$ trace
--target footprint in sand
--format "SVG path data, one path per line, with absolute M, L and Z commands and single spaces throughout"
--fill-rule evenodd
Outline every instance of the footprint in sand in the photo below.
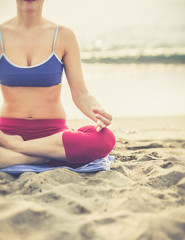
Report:
M 54 191 L 52 192 L 42 194 L 38 194 L 40 195 L 35 198 L 42 200 L 40 201 L 47 203 L 52 203 L 58 200 L 61 200 L 61 196 L 55 192 Z
M 163 148 L 163 145 L 162 144 L 154 143 L 150 143 L 152 144 L 143 145 L 133 146 L 135 145 L 127 147 L 125 147 L 129 150 L 138 150 L 143 149 L 158 148 Z
M 70 208 L 68 209 L 70 213 L 71 211 L 71 213 L 76 215 L 89 214 L 92 212 L 85 207 L 76 202 L 73 201 L 68 203 L 69 207 Z
M 172 162 L 167 162 L 159 166 L 162 168 L 170 168 L 174 165 L 173 164 Z
M 173 171 L 167 174 L 163 175 L 162 175 L 155 177 L 151 178 L 147 181 L 147 185 L 151 186 L 155 188 L 163 189 L 167 189 L 174 185 L 176 185 L 184 176 L 185 178 L 185 173 L 183 172 L 175 171 Z

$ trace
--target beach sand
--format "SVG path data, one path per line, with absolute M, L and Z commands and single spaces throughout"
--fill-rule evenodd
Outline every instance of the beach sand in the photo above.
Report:
M 0 172 L 0 240 L 31 240 L 35 239 L 42 240 L 131 240 L 165 240 L 169 239 L 178 240 L 185 239 L 185 115 L 175 117 L 122 118 L 114 120 L 111 128 L 116 135 L 117 143 L 111 154 L 116 156 L 115 162 L 111 166 L 111 170 L 90 174 L 79 174 L 66 169 L 58 169 L 39 174 L 31 173 L 25 173 L 16 177 Z M 67 124 L 75 128 L 91 122 L 85 120 L 70 120 Z

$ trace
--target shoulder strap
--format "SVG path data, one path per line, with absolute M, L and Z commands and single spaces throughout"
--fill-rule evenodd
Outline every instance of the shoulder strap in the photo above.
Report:
M 2 53 L 4 53 L 4 47 L 2 34 L 1 27 L 0 29 L 0 44 L 2 49 Z
M 54 38 L 53 45 L 53 53 L 55 48 L 58 32 L 59 30 L 59 25 L 57 25 Z

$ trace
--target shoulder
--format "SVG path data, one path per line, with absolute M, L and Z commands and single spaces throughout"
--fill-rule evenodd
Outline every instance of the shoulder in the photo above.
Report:
M 1 23 L 0 26 L 1 38 L 3 39 L 3 37 L 5 32 L 8 32 L 10 30 L 11 26 L 11 20 L 9 20 L 9 21 Z M 3 42 L 5 41 L 3 40 L 2 41 L 1 43 L 0 44 L 0 56 L 2 52 L 2 42 Z
M 9 20 L 0 24 L 0 29 L 1 31 L 3 36 L 5 36 L 7 34 L 16 34 L 16 31 L 15 22 L 14 18 L 13 18 Z
M 47 29 L 56 29 L 57 25 L 59 26 L 59 32 L 58 34 L 60 38 L 66 39 L 68 40 L 73 39 L 75 38 L 75 34 L 74 31 L 67 27 L 63 25 L 58 24 L 47 19 L 43 18 L 44 24 Z
M 74 32 L 74 31 L 69 28 L 64 26 L 60 26 L 59 31 L 59 39 L 60 49 L 62 49 L 64 54 L 65 56 L 65 54 L 73 52 L 73 53 L 81 51 L 79 50 L 79 46 L 77 38 Z
M 9 20 L 0 24 L 0 29 L 5 29 L 3 30 L 11 29 L 13 26 L 14 18 L 13 18 Z
M 73 43 L 78 40 L 77 39 L 76 36 L 73 30 L 63 25 L 57 24 L 53 22 L 46 20 L 45 19 L 46 23 L 46 27 L 52 29 L 56 29 L 57 25 L 59 25 L 59 29 L 58 36 L 60 42 L 65 43 L 69 43 L 67 44 Z
M 68 44 L 76 42 L 77 40 L 76 36 L 73 30 L 67 27 L 63 26 L 60 25 L 59 28 L 59 36 L 60 40 L 65 42 L 67 44 L 68 42 Z

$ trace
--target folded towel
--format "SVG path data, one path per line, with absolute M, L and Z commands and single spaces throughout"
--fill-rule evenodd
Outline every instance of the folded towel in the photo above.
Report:
M 55 169 L 64 168 L 66 168 L 72 171 L 74 171 L 80 173 L 87 173 L 96 172 L 104 170 L 104 171 L 109 170 L 110 170 L 110 166 L 112 162 L 114 162 L 115 157 L 109 155 L 104 158 L 98 159 L 92 162 L 77 168 L 68 167 L 68 166 L 53 167 L 49 165 L 43 164 L 45 165 L 19 165 L 8 167 L 1 169 L 0 170 L 0 171 L 5 172 L 11 174 L 20 174 L 24 172 L 33 172 L 38 173 Z

